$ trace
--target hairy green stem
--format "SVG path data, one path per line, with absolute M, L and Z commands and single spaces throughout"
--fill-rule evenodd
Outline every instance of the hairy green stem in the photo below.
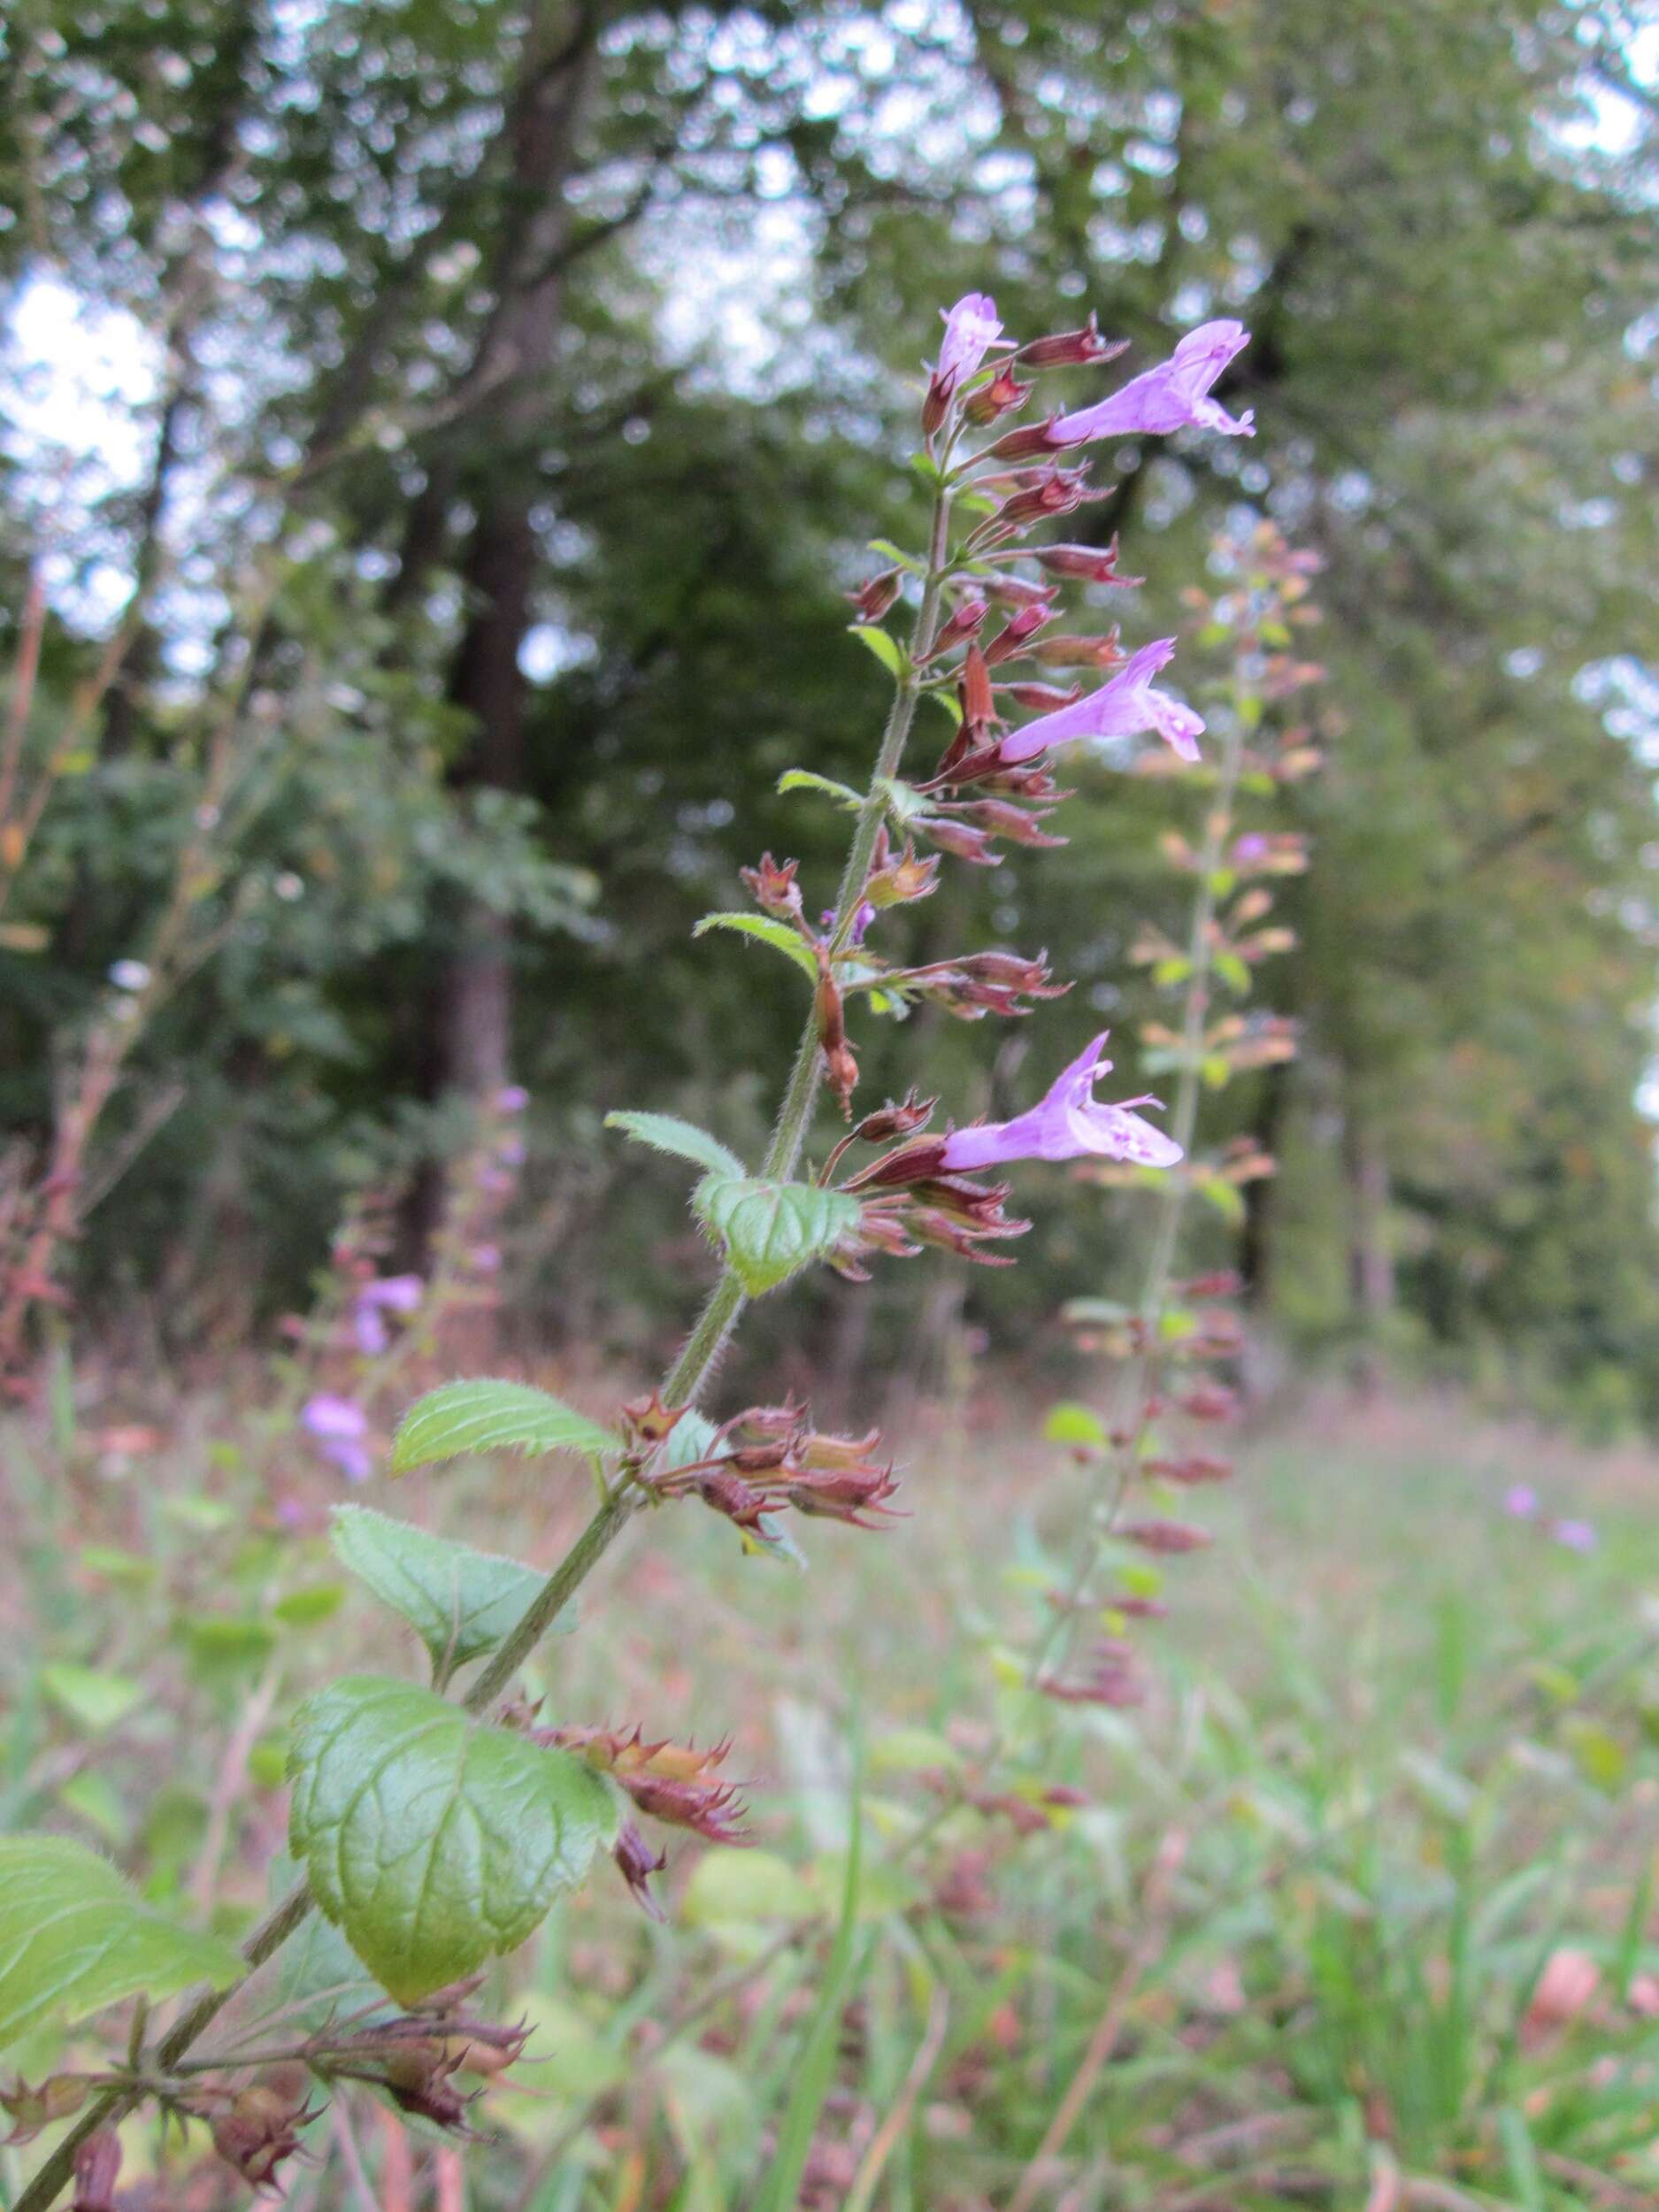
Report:
M 871 786 L 860 809 L 837 897 L 832 943 L 850 929 L 888 803 L 887 787 L 901 764 L 921 691 L 920 666 L 936 635 L 949 547 L 949 495 L 942 487 L 935 497 L 926 577 L 905 665 L 889 710 Z M 607 1497 L 526 1609 L 462 1701 L 474 1714 L 493 1703 L 644 1501 L 639 1490 L 618 1485 Z M 735 1274 L 727 1267 L 710 1295 L 685 1346 L 661 1387 L 669 1405 L 693 1404 L 710 1377 L 748 1300 Z M 762 1169 L 768 1179 L 788 1179 L 798 1164 L 821 1079 L 821 1057 L 815 1018 L 809 1014 Z M 17 2200 L 12 2212 L 46 2212 L 73 2177 L 74 2152 L 96 2130 L 126 2117 L 140 2101 L 129 2092 L 118 2090 L 95 2101 L 48 2157 Z M 250 1971 L 275 1953 L 313 1909 L 309 1886 L 296 1885 L 251 1935 L 242 1949 Z M 242 1984 L 200 1996 L 164 2039 L 156 2055 L 164 2069 L 177 2063 L 234 1995 Z

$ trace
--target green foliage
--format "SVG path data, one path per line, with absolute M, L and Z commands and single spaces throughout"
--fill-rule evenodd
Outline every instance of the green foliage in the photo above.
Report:
M 396 1999 L 410 2004 L 521 1944 L 542 1920 L 557 1894 L 581 1879 L 595 1849 L 612 1839 L 618 1818 L 608 1786 L 580 1760 L 472 1719 L 434 1694 L 385 1677 L 344 1677 L 307 1701 L 296 1717 L 290 1768 L 294 1788 L 289 1829 L 293 1852 L 306 1862 L 316 1901 Z
M 818 971 L 813 954 L 796 931 L 772 918 L 737 911 L 706 914 L 696 925 L 692 934 L 699 937 L 714 929 L 735 932 L 768 944 L 788 958 L 815 980 Z
M 787 2212 L 799 2202 L 802 2180 L 825 2104 L 833 2085 L 845 2006 L 855 1978 L 863 1848 L 862 1771 L 854 1772 L 852 1824 L 839 1920 L 815 2010 L 805 2036 L 779 2125 L 777 2145 L 757 2197 L 757 2212 Z
M 812 1261 L 827 1254 L 859 1221 L 858 1202 L 839 1192 L 807 1185 L 711 1174 L 698 1184 L 693 1196 L 694 1210 L 719 1245 L 746 1292 L 756 1297 L 780 1285 Z
M 675 1117 L 643 1112 L 613 1112 L 605 1116 L 605 1126 L 620 1129 L 637 1141 L 670 1155 L 692 1161 L 716 1174 L 741 1179 L 746 1172 L 743 1163 L 734 1153 L 703 1131 Z
M 515 1624 L 541 1587 L 543 1578 L 514 1560 L 473 1548 L 353 1503 L 333 1508 L 329 1540 L 337 1556 L 373 1594 L 412 1624 L 427 1649 L 434 1668 L 445 1671 L 465 1664 L 495 1647 Z M 574 1623 L 566 1617 L 561 1624 L 567 1631 Z
M 390 1471 L 395 1475 L 460 1456 L 509 1450 L 533 1456 L 571 1451 L 595 1461 L 620 1449 L 619 1440 L 551 1395 L 532 1386 L 500 1379 L 458 1380 L 426 1394 L 403 1416 L 394 1442 Z
M 0 1836 L 0 2044 L 12 2042 L 46 2018 L 77 2020 L 137 1993 L 160 2000 L 201 1980 L 223 1987 L 246 1970 L 235 1948 L 215 1937 L 192 1931 L 142 1904 L 116 1870 L 85 1846 L 62 1837 Z

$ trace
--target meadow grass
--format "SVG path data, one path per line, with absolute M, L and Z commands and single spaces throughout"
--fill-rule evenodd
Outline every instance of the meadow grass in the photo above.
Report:
M 731 1530 L 690 1508 L 648 1520 L 585 1595 L 583 1634 L 546 1646 L 536 1678 L 551 1717 L 737 1740 L 728 1769 L 750 1778 L 752 1851 L 674 1845 L 659 1928 L 602 1870 L 486 1993 L 537 2031 L 518 2087 L 494 2087 L 478 2116 L 495 2139 L 466 2162 L 472 2203 L 511 2212 L 787 2207 L 1245 2212 L 1271 2206 L 1609 2208 L 1659 2205 L 1659 1955 L 1652 1929 L 1652 1868 L 1659 1832 L 1659 1539 L 1650 1460 L 1584 1453 L 1431 1402 L 1316 1402 L 1257 1434 L 1211 1515 L 1217 1545 L 1170 1576 L 1171 1618 L 1146 1627 L 1152 1694 L 1136 1712 L 1055 1706 L 1023 1686 L 1038 1597 L 1081 1517 L 1083 1476 L 990 1401 L 921 1417 L 905 1454 L 910 1518 L 880 1540 L 813 1527 L 808 1575 L 735 1555 Z M 186 1402 L 142 1448 L 110 1432 L 12 1430 L 6 1446 L 4 1826 L 45 1821 L 100 1841 L 147 1885 L 235 1931 L 281 1880 L 283 1719 L 325 1665 L 418 1671 L 414 1648 L 338 1571 L 319 1531 L 326 1493 L 274 1441 L 285 1486 L 316 1509 L 297 1530 L 272 1522 L 258 1430 L 210 1398 Z M 365 1501 L 549 1560 L 585 1509 L 579 1477 L 473 1465 Z M 427 2177 L 390 2121 L 364 2107 L 319 2128 L 288 2194 L 297 2208 L 410 2204 Z M 249 2048 L 353 1979 L 349 1954 L 324 1929 L 252 1990 L 209 2048 Z M 963 1781 L 988 1790 L 1064 1784 L 1084 1801 L 1025 1824 L 960 1802 Z M 175 2141 L 165 2155 L 166 2202 L 234 2201 L 233 2179 Z M 156 2170 L 154 2125 L 129 2129 L 128 2173 Z M 1577 1553 L 1547 1532 L 1555 1519 L 1592 1524 L 1596 1548 Z M 58 2058 L 44 2040 L 10 2057 L 32 2077 Z M 460 2172 L 434 2145 L 431 2172 L 453 2202 Z M 1532 1518 L 1504 1510 L 1516 1485 L 1537 1494 Z M 12 2193 L 37 2151 L 5 2153 Z

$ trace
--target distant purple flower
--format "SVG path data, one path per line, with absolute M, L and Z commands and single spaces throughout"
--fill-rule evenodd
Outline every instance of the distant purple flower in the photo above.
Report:
M 1008 1123 L 979 1125 L 951 1133 L 947 1139 L 941 1165 L 947 1171 L 969 1171 L 1025 1158 L 1060 1160 L 1091 1155 L 1154 1167 L 1171 1167 L 1183 1157 L 1182 1148 L 1170 1136 L 1128 1109 L 1158 1102 L 1144 1097 L 1112 1104 L 1095 1102 L 1093 1085 L 1113 1064 L 1102 1054 L 1109 1033 L 1102 1033 L 1056 1080 L 1039 1104 Z
M 365 1442 L 369 1425 L 366 1414 L 355 1402 L 333 1394 L 314 1394 L 301 1409 L 300 1421 L 326 1456 L 353 1482 L 365 1480 L 373 1470 L 373 1460 Z
M 525 1110 L 529 1102 L 529 1094 L 523 1087 L 515 1084 L 501 1087 L 495 1094 L 494 1103 L 496 1110 L 503 1114 L 516 1114 Z
M 1563 1548 L 1579 1554 L 1587 1554 L 1595 1550 L 1598 1543 L 1597 1532 L 1592 1525 L 1580 1520 L 1564 1519 L 1551 1523 L 1548 1532 L 1555 1542 Z
M 1084 740 L 1126 737 L 1153 729 L 1186 761 L 1200 758 L 1196 739 L 1205 727 L 1202 718 L 1178 700 L 1155 687 L 1149 680 L 1169 664 L 1175 651 L 1175 640 L 1164 638 L 1141 648 L 1110 680 L 1075 702 L 1023 726 L 1002 741 L 999 753 L 1003 763 L 1018 764 L 1049 747 Z
M 498 1162 L 505 1166 L 515 1167 L 522 1164 L 526 1157 L 526 1148 L 523 1137 L 514 1134 L 503 1139 L 495 1147 L 495 1156 Z
M 1513 1518 L 1529 1520 L 1535 1517 L 1539 1504 L 1538 1494 L 1531 1486 L 1522 1484 L 1510 1486 L 1503 1494 L 1503 1511 Z
M 1268 836 L 1257 831 L 1242 834 L 1234 842 L 1232 857 L 1235 865 L 1253 865 L 1267 856 L 1271 849 Z
M 852 947 L 862 947 L 868 927 L 877 918 L 877 909 L 869 900 L 860 902 L 852 922 L 848 941 Z M 836 920 L 835 909 L 824 910 L 821 918 L 821 927 L 826 933 L 833 928 Z
M 1190 426 L 1233 435 L 1254 435 L 1253 419 L 1249 412 L 1235 419 L 1209 396 L 1211 387 L 1249 338 L 1242 325 L 1233 319 L 1219 319 L 1202 325 L 1179 341 L 1171 357 L 1139 376 L 1094 406 L 1061 417 L 1052 426 L 1052 442 L 1061 445 L 1080 444 L 1118 435 L 1168 433 Z
M 952 389 L 976 373 L 991 346 L 1000 338 L 1002 326 L 997 317 L 994 300 L 988 296 L 974 293 L 964 296 L 950 310 L 942 311 L 946 327 L 933 375 L 935 383 L 942 386 L 948 378 L 952 380 Z
M 502 1257 L 499 1247 L 485 1242 L 473 1248 L 471 1254 L 471 1263 L 475 1272 L 488 1274 L 496 1272 L 500 1269 Z
M 365 1356 L 374 1356 L 387 1348 L 388 1339 L 382 1316 L 388 1310 L 407 1317 L 417 1308 L 425 1291 L 424 1279 L 415 1273 L 369 1281 L 358 1289 L 353 1303 L 351 1319 L 358 1348 Z

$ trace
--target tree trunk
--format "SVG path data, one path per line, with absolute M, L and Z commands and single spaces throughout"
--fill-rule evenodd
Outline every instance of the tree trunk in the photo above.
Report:
M 472 718 L 474 735 L 450 774 L 454 787 L 517 791 L 524 785 L 524 684 L 518 657 L 530 619 L 536 549 L 526 484 L 564 312 L 565 251 L 571 226 L 565 192 L 576 165 L 582 110 L 592 76 L 599 11 L 555 2 L 541 8 L 528 35 L 523 74 L 505 126 L 512 154 L 501 242 L 494 273 L 495 303 L 454 402 L 465 412 L 488 399 L 488 449 L 470 484 L 477 517 L 461 567 L 471 611 L 450 674 L 449 697 Z M 472 899 L 455 916 L 455 935 L 434 988 L 429 1064 L 431 1093 L 480 1098 L 505 1081 L 511 1061 L 512 942 L 510 919 L 487 902 Z
M 1362 1390 L 1371 1390 L 1379 1380 L 1379 1335 L 1394 1303 L 1394 1273 L 1386 1226 L 1390 1186 L 1386 1158 L 1374 1132 L 1350 1110 L 1345 1133 L 1345 1161 L 1349 1198 L 1349 1274 L 1351 1305 L 1359 1340 L 1358 1379 Z

